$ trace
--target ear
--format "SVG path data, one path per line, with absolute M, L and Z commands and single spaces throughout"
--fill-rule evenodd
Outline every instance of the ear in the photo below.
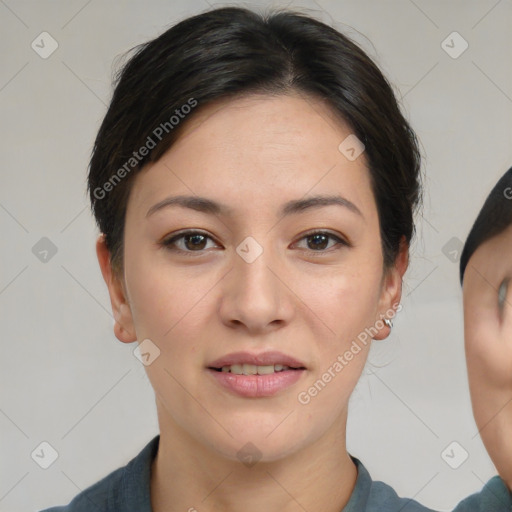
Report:
M 392 267 L 385 271 L 383 278 L 381 290 L 381 295 L 378 307 L 378 315 L 375 320 L 376 325 L 380 325 L 385 317 L 392 320 L 391 311 L 394 315 L 397 311 L 397 307 L 400 303 L 402 292 L 402 279 L 407 269 L 409 261 L 409 247 L 403 235 L 400 241 L 399 251 Z M 384 324 L 383 328 L 379 330 L 373 339 L 381 340 L 386 338 L 390 335 L 391 328 Z
M 110 297 L 112 309 L 115 321 L 114 326 L 114 331 L 115 335 L 121 342 L 130 343 L 137 340 L 134 327 L 132 314 L 123 285 L 122 281 L 112 268 L 110 254 L 105 242 L 105 235 L 101 234 L 98 238 L 96 244 L 96 252 L 103 277 L 107 286 Z

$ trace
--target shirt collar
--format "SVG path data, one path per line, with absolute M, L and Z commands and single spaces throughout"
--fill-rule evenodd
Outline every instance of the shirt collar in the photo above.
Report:
M 108 509 L 126 512 L 152 512 L 150 495 L 151 485 L 151 467 L 158 450 L 160 435 L 156 435 L 150 442 L 149 441 L 140 453 L 127 464 L 121 483 L 121 487 L 120 492 L 115 495 L 110 497 L 112 504 Z
M 370 489 L 372 484 L 372 480 L 370 474 L 360 460 L 350 455 L 351 458 L 357 468 L 357 476 L 355 486 L 348 503 L 342 510 L 341 512 L 359 512 L 365 510 L 368 501 Z

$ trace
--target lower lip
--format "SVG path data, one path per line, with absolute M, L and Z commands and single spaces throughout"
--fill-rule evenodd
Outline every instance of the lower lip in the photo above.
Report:
M 287 370 L 264 375 L 240 375 L 227 372 L 220 372 L 208 368 L 208 372 L 224 387 L 240 396 L 247 397 L 267 397 L 272 396 L 296 383 L 301 377 L 305 370 L 301 369 L 293 370 Z

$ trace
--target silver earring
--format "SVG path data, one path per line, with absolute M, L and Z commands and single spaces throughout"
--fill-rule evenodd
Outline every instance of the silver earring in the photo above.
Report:
M 388 319 L 389 318 L 384 318 L 383 322 L 387 325 L 391 330 L 393 326 L 393 324 L 392 320 Z

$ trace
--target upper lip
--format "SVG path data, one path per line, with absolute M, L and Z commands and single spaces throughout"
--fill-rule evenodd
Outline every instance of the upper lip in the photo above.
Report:
M 274 365 L 279 364 L 293 368 L 305 368 L 304 363 L 290 356 L 278 351 L 268 351 L 257 354 L 243 351 L 245 352 L 237 352 L 229 354 L 215 360 L 208 365 L 209 368 L 221 368 L 225 366 L 230 366 L 236 364 L 249 364 L 261 366 Z

